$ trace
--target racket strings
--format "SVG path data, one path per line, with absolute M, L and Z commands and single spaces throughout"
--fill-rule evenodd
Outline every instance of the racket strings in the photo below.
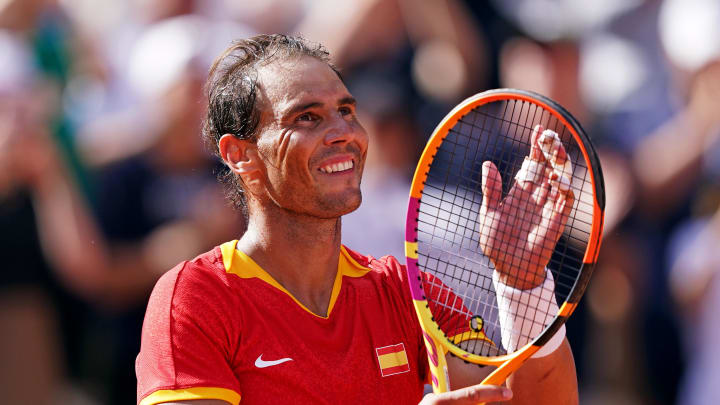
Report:
M 470 111 L 454 125 L 436 152 L 423 189 L 418 218 L 418 265 L 422 271 L 433 276 L 422 281 L 427 301 L 435 320 L 449 339 L 468 329 L 469 321 L 476 316 L 481 316 L 484 335 L 495 343 L 495 347 L 480 340 L 470 341 L 462 348 L 471 353 L 484 356 L 501 354 L 500 342 L 502 337 L 496 293 L 492 277 L 495 265 L 481 253 L 480 233 L 486 224 L 479 216 L 482 203 L 481 178 L 482 162 L 490 160 L 496 165 L 503 180 L 503 196 L 507 195 L 514 182 L 514 178 L 530 148 L 530 134 L 537 123 L 558 133 L 573 164 L 573 173 L 568 173 L 576 199 L 564 233 L 553 254 L 547 267 L 552 271 L 555 281 L 555 294 L 560 303 L 568 297 L 579 275 L 592 221 L 593 204 L 589 172 L 581 151 L 565 126 L 540 106 L 529 102 L 511 100 L 487 104 Z M 537 311 L 530 314 L 516 314 L 515 321 L 537 323 L 547 326 L 547 319 L 556 315 Z M 522 257 L 507 257 L 523 267 L 540 259 L 525 253 Z M 524 232 L 530 232 L 531 223 L 522 224 Z M 529 342 L 538 336 L 524 336 Z M 550 304 L 549 300 L 540 298 L 543 304 Z M 497 222 L 494 226 L 509 226 Z M 520 251 L 523 246 L 514 246 Z
M 445 208 L 440 204 L 433 204 L 432 198 L 433 200 L 434 196 L 430 196 L 427 203 L 427 207 L 431 209 L 436 209 L 438 213 L 443 213 L 440 215 L 451 215 L 455 213 Z M 463 211 L 459 214 L 456 215 L 465 221 L 472 221 L 470 217 L 472 213 L 469 208 L 466 210 L 470 211 L 466 214 L 463 206 Z M 584 226 L 589 227 L 593 224 L 592 223 L 581 219 L 575 218 L 576 222 Z M 448 222 L 448 225 L 461 226 L 468 230 L 467 226 L 456 223 Z M 426 185 L 426 188 L 437 188 L 437 187 L 430 185 Z M 418 221 L 428 224 L 430 223 L 421 219 Z M 582 253 L 583 251 L 579 249 L 576 249 L 578 253 Z M 585 240 L 577 238 L 579 243 Z M 459 194 L 455 194 L 455 197 L 464 198 L 459 196 Z M 479 242 L 479 234 L 476 240 Z M 577 212 L 584 212 L 578 209 Z M 593 214 L 589 211 L 587 211 L 588 214 Z M 573 237 L 571 234 L 569 237 Z
M 455 151 L 444 151 L 444 154 L 435 156 L 434 161 L 441 165 L 446 165 L 455 170 L 449 170 L 445 172 L 445 178 L 439 177 L 438 174 L 432 171 L 428 173 L 428 178 L 437 181 L 444 181 L 450 174 L 458 169 L 462 172 L 469 170 L 476 170 L 477 177 L 462 176 L 462 180 L 468 185 L 474 186 L 475 190 L 467 189 L 470 191 L 478 191 L 481 185 L 480 172 L 475 166 L 479 166 L 480 162 L 476 159 L 471 160 L 458 158 Z M 495 155 L 493 161 L 499 168 L 506 168 L 505 172 L 513 174 L 517 172 L 522 164 L 525 154 L 518 152 L 513 153 L 506 151 L 499 155 Z M 587 168 L 581 164 L 580 167 L 576 167 L 573 174 L 571 176 L 574 181 L 572 186 L 576 191 L 584 189 L 587 182 Z M 583 158 L 578 149 L 567 152 L 573 162 L 583 162 Z M 581 205 L 585 207 L 587 213 L 592 213 L 593 207 L 593 203 L 584 201 Z M 462 145 L 464 142 L 453 139 L 448 136 L 443 143 L 457 144 Z M 467 135 L 458 132 L 454 129 L 449 132 L 459 138 L 467 138 Z M 518 145 L 523 145 L 529 150 L 529 143 L 525 144 L 521 144 L 517 141 L 512 141 Z M 512 186 L 512 181 L 504 182 L 504 186 Z M 469 147 L 470 142 L 478 142 L 468 138 L 467 141 Z M 560 133 L 564 132 L 566 128 L 562 127 Z M 519 146 L 513 149 L 521 149 Z M 526 130 L 531 131 L 531 127 Z M 464 166 L 469 163 L 468 167 Z M 433 183 L 429 183 L 431 187 Z
M 476 192 L 481 188 L 480 169 L 474 166 L 479 166 L 478 160 L 456 159 L 454 151 L 450 151 L 445 154 L 436 156 L 434 160 L 440 166 L 448 166 L 448 170 L 445 172 L 443 177 L 432 171 L 428 173 L 426 187 L 433 187 L 440 191 L 451 192 L 435 185 L 436 184 L 446 184 L 447 176 L 454 172 L 477 171 L 477 178 L 465 176 L 462 177 L 463 182 L 457 186 L 470 193 Z M 506 168 L 507 172 L 515 173 L 519 170 L 524 156 L 517 152 L 508 158 L 501 156 L 492 160 L 500 168 Z M 576 192 L 582 191 L 587 186 L 587 169 L 582 165 L 576 167 L 572 176 L 572 181 L 571 188 Z M 591 201 L 579 201 L 578 211 L 589 215 L 593 214 L 594 206 Z M 570 157 L 574 163 L 579 161 L 583 158 L 577 150 Z M 460 143 L 455 140 L 446 138 L 444 143 Z M 512 185 L 512 181 L 506 181 L 504 185 L 508 184 Z M 591 223 L 588 219 L 585 224 L 590 225 Z M 470 165 L 464 166 L 469 161 Z
M 441 200 L 435 201 L 436 199 L 425 192 L 422 202 L 425 207 L 418 218 L 419 228 L 418 233 L 424 233 L 435 242 L 439 241 L 447 250 L 454 246 L 470 249 L 479 249 L 480 239 L 480 234 L 475 227 L 475 219 L 479 213 L 480 201 L 472 201 L 478 207 L 472 207 L 468 202 L 468 198 L 456 193 L 452 193 L 445 190 L 447 195 L 452 195 L 455 207 L 461 207 L 459 211 L 454 212 L 440 206 Z M 569 256 L 568 249 L 575 256 L 582 255 L 584 251 L 570 244 L 564 244 L 563 258 Z M 556 279 L 556 283 L 565 284 L 569 289 L 576 278 L 560 274 L 561 281 Z M 435 233 L 428 232 L 423 225 L 433 227 Z M 462 206 L 456 203 L 458 198 L 465 202 Z M 575 238 L 580 243 L 585 241 L 571 235 L 568 238 Z M 561 264 L 556 258 L 550 261 Z M 432 217 L 432 222 L 427 220 L 426 217 Z M 499 224 L 507 224 L 499 220 Z M 428 184 L 425 188 L 434 186 Z M 591 226 L 586 221 L 584 225 Z M 564 277 L 569 280 L 564 282 Z M 455 217 L 458 221 L 452 221 Z

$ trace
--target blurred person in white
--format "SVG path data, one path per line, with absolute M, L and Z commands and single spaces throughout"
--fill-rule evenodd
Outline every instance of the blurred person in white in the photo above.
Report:
M 708 39 L 720 36 L 720 3 L 712 0 L 692 0 L 688 1 L 666 0 L 661 5 L 659 16 L 659 34 L 669 66 L 676 112 L 655 131 L 651 133 L 638 144 L 633 163 L 642 190 L 641 199 L 650 203 L 647 208 L 655 212 L 668 213 L 683 202 L 687 195 L 692 195 L 697 185 L 697 179 L 703 175 L 705 158 L 720 136 L 717 127 L 720 122 L 717 112 L 720 105 L 720 43 Z
M 706 164 L 708 156 L 717 155 L 717 124 L 719 74 L 717 63 L 712 60 L 719 55 L 717 41 L 707 40 L 718 36 L 720 2 L 697 0 L 685 1 L 667 0 L 662 2 L 645 2 L 636 11 L 615 20 L 611 31 L 619 38 L 624 38 L 630 52 L 622 52 L 618 59 L 627 62 L 635 60 L 636 68 L 627 69 L 625 77 L 641 78 L 634 89 L 617 101 L 615 109 L 606 114 L 604 124 L 606 133 L 626 150 L 621 152 L 627 156 L 636 196 L 633 206 L 616 233 L 615 244 L 608 238 L 604 248 L 615 247 L 614 253 L 621 258 L 614 263 L 628 275 L 624 286 L 634 292 L 632 301 L 626 308 L 634 308 L 635 315 L 629 314 L 637 341 L 630 353 L 638 353 L 640 362 L 627 362 L 641 372 L 640 393 L 658 403 L 686 403 L 686 394 L 678 391 L 684 367 L 688 360 L 682 350 L 681 339 L 684 331 L 671 300 L 671 263 L 668 259 L 672 243 L 670 236 L 689 219 L 695 204 L 703 194 L 703 184 L 714 176 Z M 604 62 L 609 58 L 595 59 L 596 70 L 615 71 Z M 622 290 L 616 283 L 605 299 L 618 298 L 616 292 Z M 678 53 L 678 39 L 683 51 Z
M 685 128 L 689 142 L 678 150 L 679 154 L 669 166 L 676 170 L 667 170 L 667 181 L 673 180 L 699 182 L 689 175 L 696 174 L 701 179 L 700 191 L 693 205 L 695 215 L 678 226 L 672 237 L 668 261 L 672 264 L 669 281 L 677 311 L 683 322 L 683 340 L 687 365 L 681 385 L 678 403 L 693 405 L 715 404 L 720 400 L 720 347 L 718 343 L 720 339 L 720 283 L 720 211 L 720 141 L 720 118 L 717 113 L 720 106 L 720 61 L 713 61 L 697 73 L 690 88 L 688 105 L 684 113 L 672 122 L 668 132 L 659 134 L 655 142 L 662 142 L 673 128 Z M 668 148 L 662 151 L 667 154 L 671 153 Z M 708 206 L 714 207 L 716 211 L 708 210 Z
M 677 217 L 678 212 L 686 214 L 673 224 L 669 253 L 664 256 L 670 271 L 666 281 L 676 305 L 676 313 L 682 322 L 681 334 L 685 348 L 684 354 L 687 366 L 682 377 L 677 402 L 685 404 L 716 404 L 720 398 L 717 382 L 720 374 L 720 358 L 716 347 L 718 339 L 718 284 L 716 275 L 718 268 L 718 214 L 697 208 L 707 204 L 708 196 L 717 193 L 717 180 L 720 175 L 720 44 L 714 39 L 720 35 L 720 3 L 710 0 L 694 0 L 688 1 L 666 0 L 661 5 L 659 17 L 659 32 L 664 52 L 671 64 L 671 70 L 679 106 L 676 113 L 668 121 L 640 143 L 633 162 L 646 212 L 660 219 Z
M 717 403 L 720 398 L 720 348 L 718 344 L 720 337 L 720 262 L 720 209 L 713 216 L 700 218 L 690 221 L 678 229 L 673 236 L 671 260 L 673 264 L 670 276 L 671 287 L 677 305 L 684 322 L 684 343 L 688 364 L 680 390 L 678 404 L 695 405 L 707 405 Z

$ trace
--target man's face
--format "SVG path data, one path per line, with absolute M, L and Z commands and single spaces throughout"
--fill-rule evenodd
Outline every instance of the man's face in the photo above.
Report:
M 265 187 L 271 202 L 289 211 L 321 218 L 335 218 L 355 210 L 361 203 L 360 183 L 368 145 L 368 136 L 356 118 L 355 101 L 337 75 L 327 64 L 312 57 L 301 57 L 277 61 L 258 69 L 259 81 L 258 101 L 261 113 L 257 142 L 257 148 L 265 170 Z

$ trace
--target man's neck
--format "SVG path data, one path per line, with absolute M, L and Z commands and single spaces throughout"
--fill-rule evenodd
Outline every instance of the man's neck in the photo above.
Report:
M 290 213 L 284 211 L 251 215 L 247 230 L 238 243 L 238 248 L 249 256 L 308 309 L 319 316 L 327 316 L 332 289 L 337 273 L 341 239 L 341 218 L 329 219 L 321 219 Z

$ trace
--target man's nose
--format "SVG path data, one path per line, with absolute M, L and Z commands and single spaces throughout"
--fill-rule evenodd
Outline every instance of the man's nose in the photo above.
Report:
M 334 118 L 333 118 L 324 134 L 324 141 L 326 145 L 341 144 L 350 142 L 357 135 L 356 132 L 360 129 L 344 118 L 345 117 L 339 116 Z

